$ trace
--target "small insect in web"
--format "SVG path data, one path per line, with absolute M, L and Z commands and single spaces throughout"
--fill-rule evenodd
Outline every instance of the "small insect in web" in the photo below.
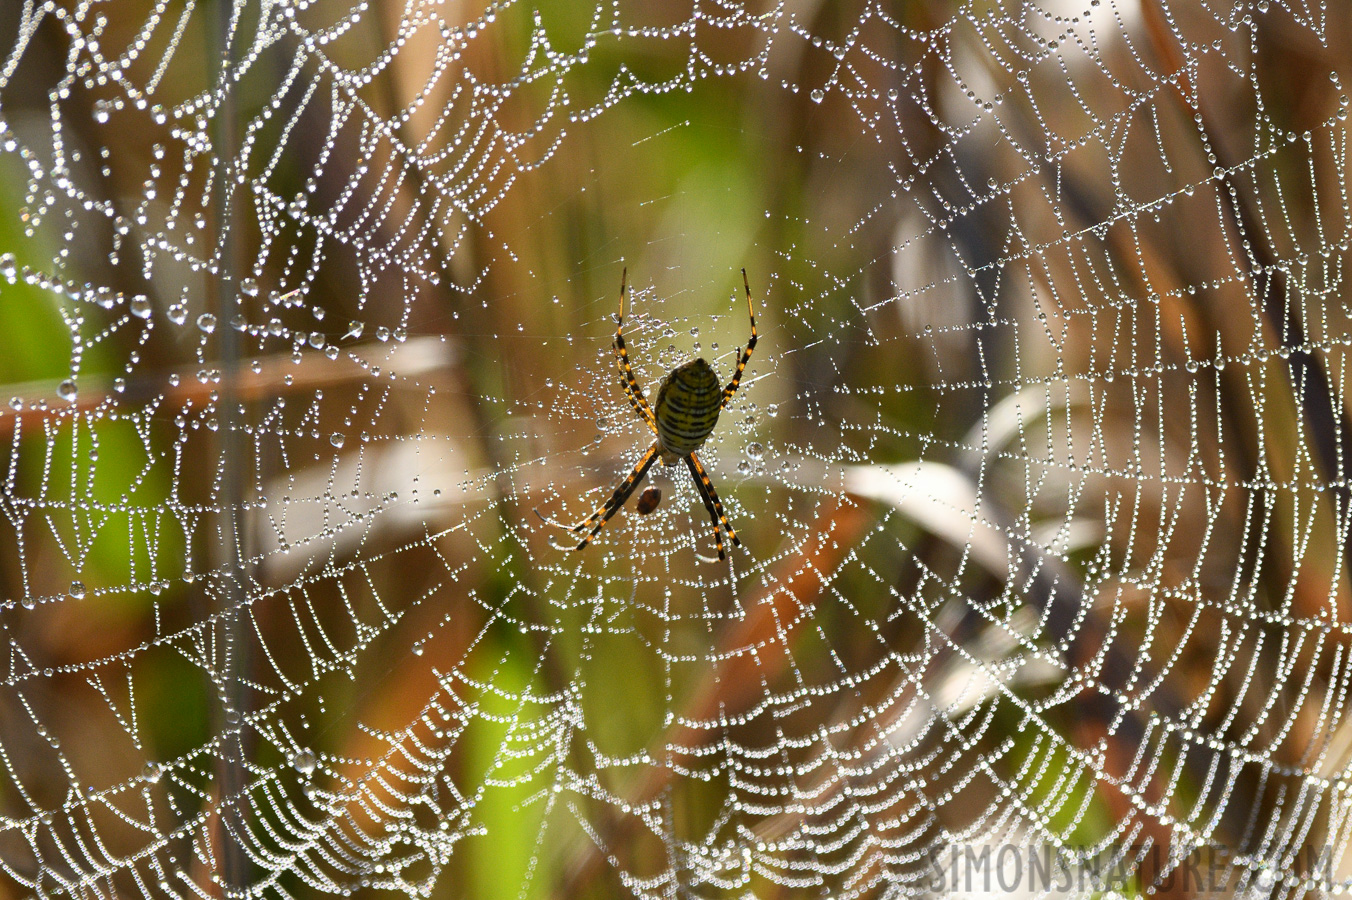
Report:
M 622 386 L 631 405 L 656 438 L 608 500 L 582 521 L 572 527 L 549 520 L 535 510 L 543 521 L 578 534 L 587 532 L 574 549 L 584 549 L 637 488 L 658 458 L 667 467 L 684 460 L 712 522 L 719 560 L 726 558 L 722 532 L 726 530 L 733 546 L 742 546 L 726 515 L 712 483 L 697 453 L 713 430 L 720 413 L 737 390 L 758 339 L 751 294 L 745 268 L 742 272 L 747 301 L 751 333 L 745 348 L 740 351 L 732 380 L 720 389 L 716 372 L 707 361 L 700 357 L 675 368 L 660 382 L 655 403 L 650 404 L 629 362 L 623 332 L 627 286 L 627 267 L 622 275 L 619 312 L 613 345 Z M 645 516 L 655 510 L 661 498 L 660 490 L 652 486 L 641 495 L 636 510 Z
M 649 486 L 640 495 L 636 503 L 635 509 L 641 515 L 649 515 L 655 511 L 661 500 L 661 489 L 654 486 Z

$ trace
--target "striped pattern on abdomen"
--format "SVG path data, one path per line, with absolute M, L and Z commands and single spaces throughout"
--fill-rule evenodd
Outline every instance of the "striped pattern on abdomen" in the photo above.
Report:
M 701 357 L 678 367 L 660 385 L 654 408 L 654 414 L 664 465 L 672 465 L 700 448 L 714 428 L 721 410 L 722 390 L 714 369 Z

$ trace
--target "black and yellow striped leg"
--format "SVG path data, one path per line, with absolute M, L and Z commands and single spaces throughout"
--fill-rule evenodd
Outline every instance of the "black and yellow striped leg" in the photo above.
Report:
M 627 291 L 627 267 L 623 270 L 620 303 L 620 308 L 613 348 L 616 352 L 617 364 L 621 374 L 621 382 L 627 398 L 635 411 L 645 422 L 653 432 L 657 433 L 655 418 L 654 414 L 628 360 L 627 350 L 622 331 Z
M 596 523 L 575 549 L 580 550 L 588 544 L 626 501 L 639 484 L 658 457 L 658 443 L 654 442 L 635 466 L 626 479 L 616 488 L 611 497 L 585 520 L 572 528 L 573 532 L 581 532 L 594 522 Z
M 719 516 L 705 486 L 711 484 L 706 477 L 701 477 L 699 468 L 697 469 L 692 456 L 686 456 L 685 460 L 703 503 L 711 518 L 719 561 L 726 559 L 725 549 L 720 525 Z
M 733 377 L 723 391 L 720 409 L 726 406 L 739 386 L 742 375 L 758 341 L 758 335 L 752 303 L 752 298 L 745 269 L 743 267 L 742 271 L 748 304 L 751 329 L 751 335 L 745 348 L 740 354 Z
M 695 453 L 691 453 L 686 459 L 692 474 L 705 495 L 706 507 L 711 503 L 713 508 L 711 514 L 727 533 L 733 545 L 740 547 L 741 543 L 730 524 L 724 511 L 716 491 L 704 467 Z

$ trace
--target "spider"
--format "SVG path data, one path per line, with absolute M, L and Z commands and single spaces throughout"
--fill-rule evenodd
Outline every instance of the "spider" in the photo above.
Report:
M 613 346 L 624 392 L 634 410 L 655 435 L 655 440 L 607 501 L 570 530 L 575 533 L 587 532 L 574 549 L 583 550 L 636 489 L 658 458 L 667 467 L 684 460 L 712 522 L 719 560 L 726 559 L 722 530 L 726 530 L 734 547 L 742 544 L 730 524 L 711 481 L 696 453 L 714 429 L 719 415 L 735 393 L 758 339 L 751 294 L 745 268 L 742 272 L 752 333 L 744 350 L 740 351 L 732 381 L 720 389 L 717 374 L 707 361 L 700 357 L 675 368 L 660 383 L 655 404 L 650 405 L 629 363 L 623 332 L 627 286 L 627 267 L 622 274 L 619 312 Z M 649 508 L 639 510 L 646 513 L 656 508 L 659 493 Z

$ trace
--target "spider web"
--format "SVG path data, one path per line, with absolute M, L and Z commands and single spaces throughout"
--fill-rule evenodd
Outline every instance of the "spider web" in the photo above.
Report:
M 0 301 L 5 389 L 0 698 L 0 877 L 6 896 L 873 897 L 974 892 L 1324 894 L 1347 889 L 1349 714 L 1347 381 L 1349 212 L 1345 10 L 1300 3 L 776 4 L 607 2 L 598 4 L 16 0 L 0 9 Z M 739 270 L 748 272 L 762 337 L 744 380 L 701 454 L 744 546 L 717 563 L 707 514 L 683 466 L 651 470 L 662 503 L 648 516 L 627 505 L 583 553 L 560 531 L 602 503 L 652 439 L 621 393 L 610 346 L 623 268 L 629 269 L 629 358 L 650 397 L 672 367 L 703 354 L 726 380 L 748 333 Z

